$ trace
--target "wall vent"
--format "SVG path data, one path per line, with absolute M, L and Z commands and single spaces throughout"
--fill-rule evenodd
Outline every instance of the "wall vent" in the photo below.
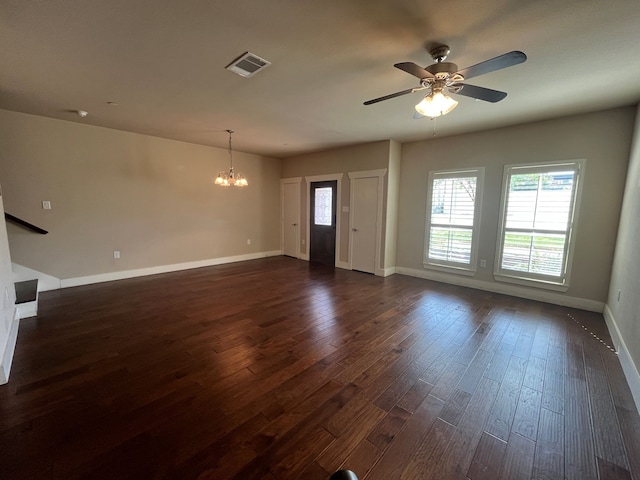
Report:
M 261 70 L 267 67 L 272 63 L 256 55 L 249 52 L 247 52 L 242 55 L 230 63 L 226 68 L 227 69 L 243 77 L 251 77 Z

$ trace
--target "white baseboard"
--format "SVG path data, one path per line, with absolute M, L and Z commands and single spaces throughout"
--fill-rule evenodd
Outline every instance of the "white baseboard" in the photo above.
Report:
M 274 251 L 261 252 L 250 254 L 228 257 L 223 257 L 190 262 L 137 269 L 113 272 L 108 273 L 65 279 L 61 279 L 61 288 L 65 288 L 124 279 L 157 274 L 218 265 L 238 262 L 274 256 L 278 256 L 283 253 L 279 250 Z
M 310 260 L 309 255 L 305 253 L 301 253 L 299 257 L 299 259 L 303 260 L 308 261 Z
M 19 314 L 18 309 L 14 309 L 14 318 L 11 323 L 6 342 L 2 351 L 2 355 L 0 359 L 1 362 L 0 367 L 0 385 L 8 383 L 13 357 L 17 340 L 19 325 Z
M 395 274 L 397 269 L 396 267 L 390 267 L 383 269 L 383 271 L 382 276 L 385 277 Z
M 510 284 L 501 284 L 477 280 L 469 277 L 458 276 L 447 274 L 442 272 L 412 269 L 401 267 L 396 267 L 396 273 L 440 282 L 473 288 L 486 291 L 514 296 L 573 308 L 602 313 L 605 303 L 592 300 L 568 296 L 549 291 L 531 289 Z
M 615 348 L 616 348 L 621 365 L 635 402 L 637 411 L 640 411 L 640 374 L 635 364 L 632 359 L 622 336 L 618 328 L 614 317 L 608 305 L 605 304 L 603 314 Z

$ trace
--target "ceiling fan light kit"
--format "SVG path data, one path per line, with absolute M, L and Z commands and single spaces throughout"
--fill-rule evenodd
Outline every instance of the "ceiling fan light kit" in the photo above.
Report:
M 415 108 L 419 115 L 413 118 L 429 117 L 433 118 L 450 113 L 459 103 L 444 93 L 445 89 L 449 93 L 456 94 L 493 103 L 500 101 L 507 96 L 506 92 L 499 91 L 464 83 L 466 79 L 481 75 L 512 66 L 525 62 L 527 58 L 522 51 L 512 51 L 477 64 L 460 70 L 456 64 L 444 61 L 450 53 L 449 46 L 441 45 L 431 50 L 430 54 L 435 63 L 424 68 L 412 62 L 395 63 L 394 67 L 404 71 L 420 79 L 420 86 L 387 95 L 364 102 L 364 105 L 369 105 L 414 92 L 425 90 L 430 91 Z
M 443 94 L 441 91 L 438 91 L 425 96 L 423 100 L 415 106 L 415 110 L 422 116 L 433 118 L 450 113 L 458 104 L 458 102 L 452 98 Z

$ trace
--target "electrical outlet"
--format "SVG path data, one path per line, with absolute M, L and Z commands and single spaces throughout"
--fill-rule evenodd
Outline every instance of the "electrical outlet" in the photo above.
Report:
M 302 245 L 305 245 L 305 239 L 302 239 L 301 241 Z
M 249 239 L 247 239 L 247 245 L 251 245 L 251 240 Z
M 485 259 L 481 259 L 480 262 L 480 267 L 482 268 L 486 268 L 486 261 Z
M 117 250 L 113 252 L 113 258 L 115 259 L 119 259 L 120 257 L 120 251 L 117 251 Z

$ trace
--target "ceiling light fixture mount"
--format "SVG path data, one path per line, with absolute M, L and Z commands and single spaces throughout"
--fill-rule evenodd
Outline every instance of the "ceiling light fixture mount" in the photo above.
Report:
M 230 166 L 229 171 L 220 171 L 214 182 L 215 185 L 226 186 L 248 186 L 248 182 L 243 173 L 234 173 L 232 150 L 232 135 L 234 131 L 229 129 L 225 131 L 229 133 L 228 148 Z

